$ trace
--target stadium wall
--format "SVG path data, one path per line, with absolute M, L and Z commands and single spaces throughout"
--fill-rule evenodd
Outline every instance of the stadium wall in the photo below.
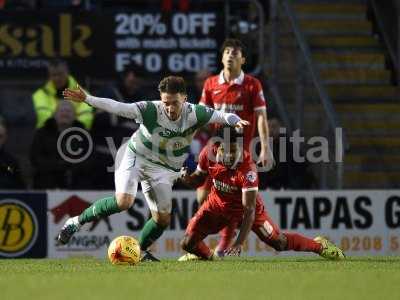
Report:
M 138 194 L 134 207 L 129 210 L 83 227 L 66 246 L 57 246 L 55 239 L 66 218 L 78 214 L 98 198 L 108 196 L 113 192 L 83 191 L 48 191 L 40 193 L 0 193 L 0 258 L 21 257 L 45 257 L 54 258 L 90 256 L 105 258 L 108 244 L 115 236 L 124 235 L 139 236 L 140 230 L 150 215 L 142 193 Z M 345 250 L 348 255 L 375 256 L 400 254 L 400 190 L 364 190 L 362 191 L 293 191 L 263 192 L 262 195 L 269 214 L 284 231 L 295 231 L 311 237 L 321 234 L 327 236 Z M 184 233 L 188 221 L 197 209 L 196 196 L 193 191 L 175 191 L 173 195 L 173 216 L 171 226 L 154 246 L 153 250 L 158 257 L 178 257 L 182 253 L 179 247 L 179 242 Z M 294 252 L 276 253 L 257 239 L 252 233 L 248 238 L 243 256 L 291 256 L 300 254 Z M 212 246 L 216 246 L 218 235 L 208 237 L 207 242 Z

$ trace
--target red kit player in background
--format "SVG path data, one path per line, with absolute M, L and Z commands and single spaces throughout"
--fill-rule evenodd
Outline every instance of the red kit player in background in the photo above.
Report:
M 250 125 L 245 128 L 243 140 L 244 148 L 250 155 L 254 155 L 255 145 L 251 144 L 257 126 L 262 149 L 256 162 L 262 165 L 264 171 L 269 171 L 274 166 L 274 158 L 269 146 L 269 139 L 266 108 L 266 103 L 263 92 L 262 86 L 259 80 L 243 72 L 242 67 L 245 63 L 245 50 L 243 45 L 240 40 L 234 39 L 226 39 L 221 48 L 223 69 L 218 75 L 209 77 L 205 82 L 200 102 L 202 104 L 218 110 L 235 113 L 243 119 L 249 121 Z M 222 256 L 224 252 L 229 246 L 235 233 L 236 228 L 229 226 L 220 231 L 221 239 L 215 251 Z M 197 189 L 197 199 L 200 204 L 204 202 L 210 192 L 211 184 L 209 178 L 202 186 Z
M 343 251 L 323 237 L 317 237 L 313 240 L 297 233 L 280 232 L 279 227 L 274 223 L 265 210 L 262 200 L 258 192 L 258 177 L 256 168 L 248 152 L 243 150 L 237 141 L 238 135 L 234 128 L 229 128 L 229 137 L 225 136 L 221 138 L 222 142 L 209 143 L 200 154 L 197 170 L 190 175 L 183 169 L 181 180 L 186 184 L 193 187 L 200 186 L 208 175 L 212 180 L 212 187 L 207 199 L 188 224 L 181 246 L 188 253 L 178 260 L 183 261 L 198 259 L 213 260 L 221 257 L 211 250 L 203 241 L 208 235 L 216 233 L 228 225 L 240 226 L 240 230 L 235 242 L 225 252 L 229 255 L 239 256 L 246 238 L 251 230 L 264 242 L 278 251 L 285 251 L 289 250 L 313 252 L 327 259 L 340 260 L 345 258 Z

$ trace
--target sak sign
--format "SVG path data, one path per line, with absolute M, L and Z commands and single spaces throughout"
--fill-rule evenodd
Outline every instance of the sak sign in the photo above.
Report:
M 104 60 L 102 51 L 95 51 L 103 41 L 97 32 L 102 32 L 107 36 L 107 28 L 103 28 L 104 24 L 97 18 L 91 18 L 89 13 L 85 12 L 80 12 L 80 14 L 72 14 L 68 12 L 53 13 L 21 11 L 14 12 L 0 12 L 1 21 L 0 26 L 0 71 L 12 75 L 32 76 L 45 69 L 48 60 L 54 58 L 61 58 L 67 60 L 74 71 L 79 69 L 86 74 L 89 73 L 104 72 L 92 62 L 102 58 L 103 67 L 107 68 L 107 59 Z M 103 55 L 109 56 L 109 70 L 111 67 L 111 53 L 109 51 Z M 29 69 L 32 73 L 26 73 Z M 108 34 L 110 40 L 112 35 Z
M 110 11 L 102 13 L 85 11 L 75 14 L 65 11 L 47 13 L 43 11 L 33 13 L 28 11 L 0 12 L 0 72 L 12 76 L 34 76 L 39 73 L 44 73 L 48 60 L 54 58 L 62 58 L 68 62 L 73 72 L 85 75 L 103 78 L 112 78 L 132 63 L 140 65 L 151 75 L 161 73 L 192 73 L 203 69 L 216 70 L 219 62 L 218 51 L 224 37 L 224 18 L 218 13 L 217 4 L 202 10 L 194 10 L 186 13 L 176 12 L 166 14 L 136 10 Z
M 345 251 L 347 255 L 400 255 L 400 191 L 383 191 L 299 191 L 261 192 L 268 213 L 280 227 L 282 231 L 296 232 L 312 238 L 318 235 L 323 235 L 328 237 Z M 113 192 L 48 192 L 49 205 L 48 222 L 49 226 L 48 237 L 48 257 L 66 257 L 86 255 L 104 258 L 109 243 L 116 237 L 120 235 L 127 235 L 138 237 L 142 228 L 149 216 L 149 211 L 145 202 L 143 195 L 139 192 L 134 206 L 126 212 L 122 212 L 86 225 L 73 237 L 67 246 L 57 246 L 54 240 L 62 226 L 68 217 L 77 215 L 97 199 L 109 196 Z M 174 191 L 172 200 L 173 206 L 171 225 L 157 242 L 152 249 L 157 256 L 164 257 L 176 258 L 182 255 L 179 243 L 183 236 L 188 222 L 197 210 L 196 195 L 191 191 Z M 243 256 L 293 256 L 314 255 L 301 252 L 276 252 L 262 242 L 252 233 L 245 244 Z M 219 239 L 218 235 L 207 237 L 206 241 L 211 247 L 215 247 Z

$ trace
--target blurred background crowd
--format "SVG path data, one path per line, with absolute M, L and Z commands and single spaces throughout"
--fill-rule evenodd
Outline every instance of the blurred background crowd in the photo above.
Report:
M 110 190 L 114 188 L 113 173 L 108 171 L 108 167 L 113 166 L 113 148 L 105 137 L 111 137 L 116 149 L 138 128 L 138 124 L 131 120 L 121 118 L 93 108 L 85 104 L 75 104 L 62 100 L 62 91 L 68 87 L 75 87 L 77 82 L 95 96 L 110 98 L 123 102 L 131 102 L 158 99 L 157 82 L 141 65 L 133 64 L 128 66 L 114 78 L 99 81 L 91 80 L 76 69 L 72 70 L 65 60 L 54 58 L 48 61 L 46 78 L 30 78 L 29 83 L 19 80 L 10 80 L 3 75 L 0 79 L 0 189 L 83 189 Z M 269 131 L 274 143 L 274 154 L 277 165 L 271 172 L 260 173 L 260 188 L 265 189 L 311 189 L 320 187 L 320 179 L 308 162 L 299 163 L 292 160 L 294 150 L 303 152 L 307 149 L 294 149 L 288 138 L 284 150 L 280 149 L 279 138 L 283 136 L 280 128 L 288 126 L 276 99 L 276 92 L 273 88 L 274 84 L 273 67 L 270 56 L 256 76 L 262 83 L 267 100 Z M 141 9 L 146 9 L 164 12 L 173 11 L 188 11 L 205 3 L 222 1 L 156 0 L 137 1 L 116 0 L 0 0 L 0 12 L 29 11 L 59 9 L 97 11 L 140 5 Z M 70 163 L 61 157 L 57 149 L 57 141 L 62 131 L 72 127 L 79 127 L 88 131 L 94 142 L 94 150 L 88 159 L 79 163 Z M 258 34 L 257 7 L 250 5 L 249 9 L 241 11 L 241 5 L 249 6 L 244 2 L 237 5 L 238 17 L 232 29 L 242 32 L 243 41 L 250 49 L 250 61 L 257 55 L 258 47 L 252 47 L 252 41 Z M 343 89 L 340 85 L 347 74 L 361 78 L 362 82 L 349 82 L 360 87 L 363 100 L 368 98 L 369 72 L 350 73 L 346 71 L 332 79 L 321 71 L 324 82 L 334 88 Z M 189 76 L 185 76 L 188 86 L 188 101 L 196 104 L 199 100 L 205 79 L 213 74 L 208 70 L 199 70 Z M 196 136 L 193 142 L 188 166 L 194 168 L 196 157 L 209 138 L 207 131 L 200 131 Z M 270 10 L 270 1 L 259 1 L 264 11 L 264 21 L 267 31 L 271 32 L 272 22 Z M 395 98 L 399 96 L 394 70 L 387 84 L 394 88 L 388 97 Z M 295 112 L 291 118 L 295 128 L 300 128 L 302 121 L 297 122 L 299 113 L 307 120 L 306 112 L 297 112 L 298 106 L 294 106 Z M 365 12 L 351 12 L 367 19 L 369 7 L 368 1 L 350 1 L 355 5 L 365 5 Z M 291 63 L 291 69 L 298 73 L 299 65 L 291 62 L 293 55 L 282 61 L 278 67 L 286 68 L 286 63 Z M 324 47 L 334 47 L 315 39 L 311 50 L 320 51 Z M 344 7 L 347 1 L 299 1 L 303 3 L 339 3 Z M 348 70 L 349 66 L 338 60 L 327 68 L 342 68 Z M 283 95 L 295 90 L 299 85 L 283 85 Z M 343 53 L 347 55 L 347 64 L 352 59 L 344 49 L 337 52 L 327 49 L 323 54 Z M 317 10 L 299 10 L 300 18 L 310 18 L 310 13 Z M 265 50 L 270 46 L 270 34 L 266 33 L 263 41 Z M 288 161 L 279 161 L 280 151 L 287 151 Z M 377 68 L 377 56 L 374 60 L 365 63 L 372 68 Z M 370 35 L 379 41 L 379 33 L 371 29 Z M 351 52 L 363 47 L 361 39 L 358 46 L 350 46 Z M 395 70 L 395 66 L 388 63 L 388 58 L 383 68 Z M 399 182 L 395 179 L 388 184 L 395 187 Z M 320 59 L 319 53 L 312 52 L 313 58 Z M 318 121 L 314 119 L 313 128 L 320 127 Z M 340 10 L 333 15 L 340 17 Z M 313 28 L 321 36 L 318 28 Z M 297 44 L 291 48 L 301 48 Z M 385 47 L 381 41 L 380 49 Z M 375 155 L 369 151 L 366 155 Z M 348 21 L 344 16 L 341 20 Z M 355 151 L 361 151 L 356 146 Z M 320 14 L 324 14 L 322 8 Z M 369 22 L 375 22 L 373 18 Z

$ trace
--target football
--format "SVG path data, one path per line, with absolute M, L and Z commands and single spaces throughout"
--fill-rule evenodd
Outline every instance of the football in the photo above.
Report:
M 128 236 L 119 236 L 113 240 L 110 244 L 108 248 L 108 257 L 111 263 L 115 265 L 133 265 L 137 264 L 140 260 L 140 247 L 138 242 L 135 238 Z

